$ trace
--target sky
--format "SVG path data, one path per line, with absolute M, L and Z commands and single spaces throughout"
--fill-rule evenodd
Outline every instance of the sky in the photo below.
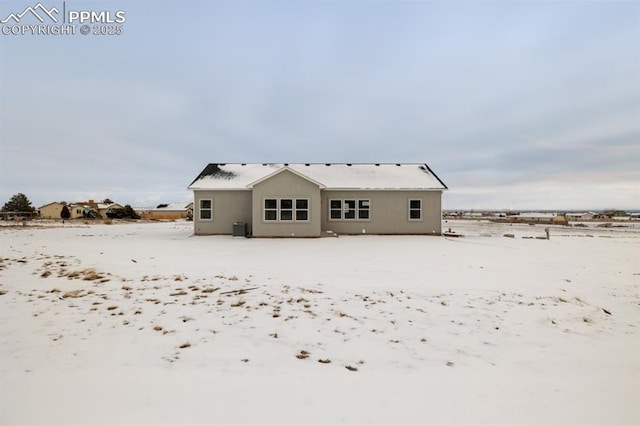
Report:
M 77 21 L 75 34 L 55 35 L 10 34 L 24 25 L 39 24 L 31 14 L 0 26 L 0 205 L 17 192 L 25 193 L 36 207 L 55 201 L 110 200 L 138 207 L 193 199 L 187 187 L 208 163 L 249 162 L 426 162 L 450 188 L 443 196 L 443 209 L 640 209 L 640 1 L 417 1 L 365 0 L 215 1 L 40 1 L 47 10 L 56 7 L 67 19 L 69 11 L 109 11 L 112 20 L 122 10 L 124 23 L 89 23 L 90 34 L 82 35 Z M 36 5 L 38 0 L 0 1 L 0 21 Z M 121 34 L 96 35 L 102 25 Z

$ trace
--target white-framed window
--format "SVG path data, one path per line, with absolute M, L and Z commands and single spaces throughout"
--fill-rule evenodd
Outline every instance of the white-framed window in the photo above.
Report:
M 290 222 L 294 221 L 299 222 L 309 221 L 309 200 L 305 198 L 290 198 L 265 198 L 263 206 L 264 215 L 263 216 L 265 222 Z
M 211 199 L 202 199 L 200 200 L 199 201 L 199 219 L 202 220 L 213 220 L 212 201 Z
M 329 220 L 358 220 L 365 221 L 370 219 L 370 200 L 366 199 L 331 199 L 329 202 Z
M 280 221 L 293 221 L 293 206 L 294 200 L 286 198 L 284 199 L 280 199 Z
M 330 214 L 329 218 L 332 220 L 341 220 L 342 218 L 342 200 L 330 200 Z
M 355 220 L 356 218 L 356 200 L 343 200 L 343 219 L 346 220 Z
M 409 213 L 408 217 L 410 221 L 418 221 L 422 220 L 422 200 L 420 199 L 410 199 L 409 202 Z
M 370 216 L 370 200 L 358 200 L 358 219 L 361 220 L 369 220 Z
M 264 199 L 264 221 L 277 221 L 278 205 L 278 199 Z
M 295 221 L 308 221 L 309 217 L 309 199 L 295 199 Z

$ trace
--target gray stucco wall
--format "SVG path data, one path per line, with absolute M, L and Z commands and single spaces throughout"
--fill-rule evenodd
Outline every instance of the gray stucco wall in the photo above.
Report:
M 403 191 L 397 190 L 375 191 L 335 191 L 324 190 L 322 194 L 322 231 L 334 231 L 339 234 L 360 234 L 364 233 L 377 234 L 419 234 L 440 235 L 442 223 L 441 216 L 441 191 Z M 339 199 L 370 200 L 370 220 L 330 220 L 329 206 L 332 199 Z M 422 220 L 409 220 L 409 203 L 411 199 L 422 199 Z
M 252 219 L 253 227 L 252 234 L 256 237 L 316 237 L 321 235 L 321 214 L 320 189 L 318 185 L 287 170 L 285 170 L 253 186 L 253 212 Z M 264 220 L 264 198 L 275 198 L 308 199 L 309 214 L 308 221 L 299 221 L 273 222 Z
M 247 222 L 250 231 L 251 225 L 252 213 L 252 195 L 250 190 L 242 191 L 212 191 L 196 190 L 194 193 L 194 234 L 199 235 L 228 234 L 232 234 L 234 222 Z M 204 220 L 200 219 L 200 200 L 207 199 L 212 200 L 213 212 L 213 218 L 210 220 Z

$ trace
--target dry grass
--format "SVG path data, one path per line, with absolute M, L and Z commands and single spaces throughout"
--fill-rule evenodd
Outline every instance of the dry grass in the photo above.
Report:
M 74 298 L 83 297 L 84 295 L 85 294 L 81 294 L 83 290 L 72 290 L 74 291 L 69 291 L 64 293 L 62 296 L 63 300 L 65 298 Z
M 304 350 L 301 350 L 296 356 L 296 358 L 301 359 L 306 359 L 309 357 L 310 353 Z
M 96 270 L 92 268 L 89 268 L 82 271 L 82 279 L 86 281 L 88 281 L 100 279 L 104 278 L 103 276 L 99 274 Z

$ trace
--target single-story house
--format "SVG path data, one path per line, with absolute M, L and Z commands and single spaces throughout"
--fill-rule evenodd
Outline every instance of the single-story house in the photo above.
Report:
M 144 219 L 150 219 L 167 220 L 189 218 L 193 216 L 193 202 L 176 202 L 178 203 L 173 203 L 165 204 L 167 203 L 160 204 L 154 208 L 142 209 L 137 212 Z
M 70 213 L 70 219 L 86 218 L 87 214 L 94 218 L 107 218 L 106 212 L 110 209 L 120 209 L 124 207 L 117 203 L 97 203 L 91 199 L 85 202 L 80 202 L 72 203 L 67 205 Z M 97 217 L 93 216 L 97 214 Z
M 565 216 L 568 221 L 586 221 L 593 220 L 595 215 L 595 213 L 591 212 L 584 212 L 576 213 L 572 212 L 570 213 L 566 213 Z
M 63 206 L 67 203 L 59 202 L 52 202 L 38 208 L 40 218 L 45 219 L 60 219 Z
M 194 192 L 194 231 L 195 235 L 234 234 L 239 224 L 244 223 L 248 233 L 255 237 L 317 237 L 329 234 L 407 234 L 440 235 L 442 223 L 441 195 L 448 188 L 426 164 L 336 164 L 286 164 L 223 164 L 213 163 L 207 165 L 188 188 Z
M 519 214 L 507 216 L 507 219 L 512 222 L 519 223 L 538 224 L 544 224 L 567 225 L 567 220 L 565 216 L 554 213 L 525 212 Z
M 125 208 L 121 205 L 117 203 L 94 203 L 95 205 L 94 209 L 97 211 L 101 218 L 105 219 L 109 216 L 107 216 L 107 212 L 112 209 L 121 209 Z

